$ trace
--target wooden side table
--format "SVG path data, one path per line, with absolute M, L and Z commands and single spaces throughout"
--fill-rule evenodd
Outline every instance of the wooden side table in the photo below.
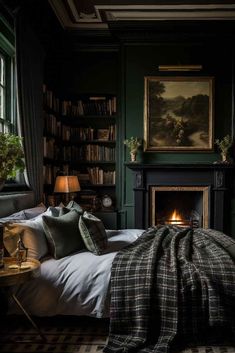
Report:
M 0 287 L 9 287 L 22 284 L 29 280 L 30 280 L 36 277 L 40 274 L 40 263 L 38 260 L 31 258 L 27 258 L 27 261 L 22 263 L 22 268 L 11 268 L 13 264 L 13 267 L 17 263 L 16 259 L 11 257 L 4 257 L 4 267 L 0 269 Z M 11 296 L 15 302 L 36 330 L 43 341 L 47 341 L 45 336 L 22 305 L 19 300 L 13 292 L 11 292 Z

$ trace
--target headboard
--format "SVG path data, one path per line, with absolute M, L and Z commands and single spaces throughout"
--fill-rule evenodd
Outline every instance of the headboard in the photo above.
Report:
M 33 191 L 25 191 L 23 192 L 22 192 L 0 193 L 0 217 L 5 217 L 10 215 L 11 214 L 27 208 L 30 208 L 35 206 L 34 195 Z

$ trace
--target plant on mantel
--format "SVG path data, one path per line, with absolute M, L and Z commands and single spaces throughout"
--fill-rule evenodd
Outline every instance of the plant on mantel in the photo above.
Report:
M 133 136 L 129 138 L 124 140 L 124 144 L 130 149 L 130 153 L 131 159 L 132 162 L 136 161 L 136 157 L 138 149 L 139 149 L 142 144 L 142 140 L 140 138 L 134 137 Z
M 223 163 L 229 163 L 232 161 L 229 158 L 228 154 L 229 150 L 232 146 L 233 144 L 233 140 L 232 138 L 229 134 L 225 136 L 220 140 L 218 139 L 215 140 L 215 143 L 218 147 L 220 151 L 222 162 Z
M 15 178 L 18 171 L 23 172 L 25 167 L 23 147 L 22 146 L 22 138 L 13 134 L 4 133 L 0 132 L 0 190 L 4 185 L 5 181 L 10 178 Z

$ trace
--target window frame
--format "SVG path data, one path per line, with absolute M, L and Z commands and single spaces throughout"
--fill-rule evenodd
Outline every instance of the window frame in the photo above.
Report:
M 1 28 L 0 37 L 0 54 L 5 60 L 6 67 L 5 68 L 6 73 L 5 78 L 6 91 L 5 110 L 5 119 L 0 119 L 0 127 L 3 121 L 4 129 L 0 131 L 12 133 L 18 135 L 17 118 L 17 98 L 16 77 L 15 54 L 16 56 L 15 43 L 15 36 L 14 32 L 13 25 L 11 26 L 7 20 L 0 14 L 0 24 Z M 15 180 L 7 180 L 3 189 L 1 193 L 8 192 L 12 192 L 26 190 L 30 189 L 26 186 L 24 175 L 21 173 L 19 173 Z
M 15 65 L 15 48 L 5 36 L 0 32 L 0 54 L 4 62 L 4 71 L 5 81 L 3 87 L 5 87 L 5 104 L 4 102 L 5 107 L 4 111 L 5 117 L 0 118 L 2 128 L 0 130 L 4 132 L 17 133 L 16 105 L 16 100 Z

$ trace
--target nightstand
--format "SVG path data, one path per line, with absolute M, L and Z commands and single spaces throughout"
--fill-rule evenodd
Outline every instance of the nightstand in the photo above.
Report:
M 36 277 L 40 274 L 40 263 L 37 259 L 27 258 L 27 261 L 22 263 L 22 269 L 16 268 L 9 268 L 16 263 L 16 259 L 9 257 L 4 257 L 4 267 L 0 269 L 0 287 L 7 288 L 25 283 L 27 281 L 32 279 Z M 16 296 L 12 290 L 6 293 L 8 295 L 10 294 L 13 299 L 18 306 L 27 318 L 38 333 L 43 341 L 47 341 L 47 339 L 22 305 L 19 300 Z

